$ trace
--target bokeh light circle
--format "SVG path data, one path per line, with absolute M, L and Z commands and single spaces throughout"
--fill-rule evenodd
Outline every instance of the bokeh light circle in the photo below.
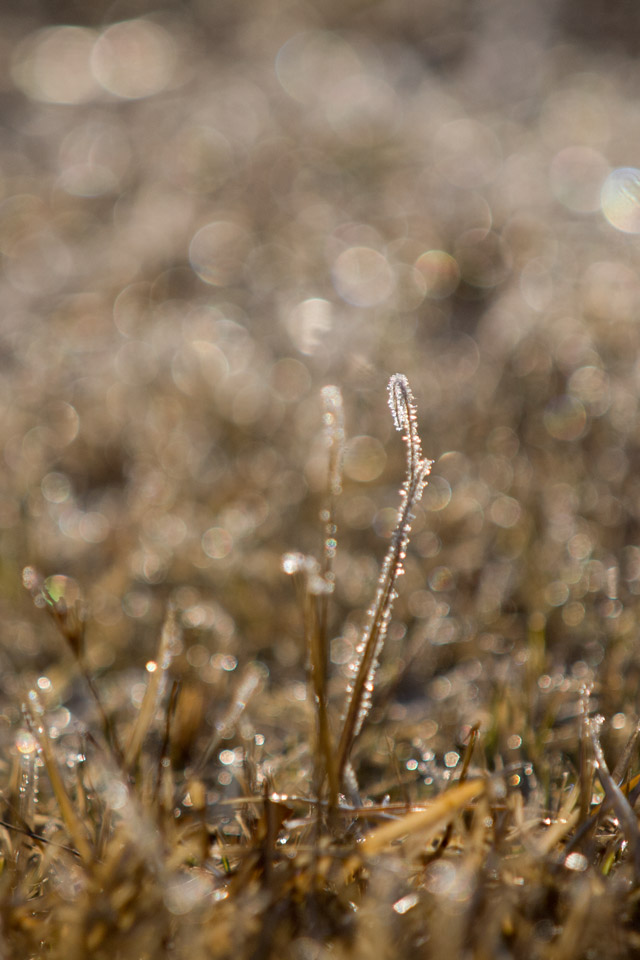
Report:
M 175 64 L 175 50 L 172 38 L 166 30 L 148 19 L 134 19 L 113 24 L 106 29 L 97 40 L 93 49 L 91 60 L 92 71 L 95 78 L 106 91 L 124 99 L 139 99 L 161 92 L 170 82 Z
M 581 146 L 570 146 L 559 151 L 552 160 L 549 173 L 551 189 L 557 200 L 570 210 L 579 213 L 593 213 L 599 209 L 601 201 L 601 193 L 603 181 L 609 172 L 609 166 L 601 153 L 589 147 Z
M 203 226 L 193 237 L 190 245 L 189 258 L 193 269 L 204 282 L 216 286 L 223 286 L 235 282 L 241 274 L 250 248 L 250 237 L 241 225 L 233 221 L 216 221 Z
M 278 52 L 275 62 L 275 70 L 277 78 L 282 87 L 290 97 L 302 103 L 309 104 L 325 99 L 333 100 L 332 93 L 341 89 L 342 85 L 352 77 L 360 72 L 360 63 L 356 54 L 347 42 L 336 34 L 320 30 L 313 30 L 303 32 L 288 39 Z
M 386 451 L 382 444 L 377 438 L 366 435 L 360 435 L 350 439 L 346 445 L 344 461 L 344 471 L 347 477 L 358 482 L 370 482 L 378 478 L 382 473 L 386 464 Z
M 584 407 L 580 400 L 570 395 L 564 395 L 549 402 L 544 412 L 543 419 L 547 432 L 555 439 L 567 441 L 575 441 L 583 435 L 587 426 L 587 415 Z
M 601 194 L 601 206 L 603 214 L 611 225 L 622 232 L 634 234 L 640 233 L 640 169 L 632 167 L 622 167 L 613 170 L 605 180 Z
M 343 300 L 353 305 L 363 307 L 371 307 L 382 303 L 389 298 L 394 289 L 394 277 L 388 262 L 382 254 L 370 247 L 356 246 L 343 251 L 334 262 L 332 273 L 334 287 Z
M 424 278 L 426 285 L 426 296 L 430 299 L 444 299 L 451 295 L 458 285 L 460 278 L 460 271 L 456 260 L 449 254 L 441 250 L 428 250 L 416 260 L 415 267 Z
M 44 29 L 31 34 L 17 46 L 12 58 L 11 76 L 16 86 L 32 100 L 50 103 L 67 104 L 80 104 L 93 99 L 99 90 L 90 68 L 90 58 L 97 37 L 93 30 L 76 26 L 61 26 Z

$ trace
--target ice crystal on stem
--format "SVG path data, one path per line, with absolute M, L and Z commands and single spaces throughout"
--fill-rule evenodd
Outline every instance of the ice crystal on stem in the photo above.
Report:
M 370 710 L 376 672 L 389 625 L 396 596 L 396 580 L 404 571 L 403 565 L 411 531 L 412 511 L 421 498 L 433 462 L 423 457 L 421 441 L 418 433 L 416 404 L 408 381 L 404 374 L 393 374 L 388 384 L 389 404 L 396 429 L 402 431 L 407 450 L 407 475 L 400 492 L 401 498 L 396 525 L 381 571 L 373 604 L 368 614 L 367 622 L 352 665 L 353 679 L 347 688 L 347 700 L 337 757 L 338 777 L 343 778 L 353 745 Z

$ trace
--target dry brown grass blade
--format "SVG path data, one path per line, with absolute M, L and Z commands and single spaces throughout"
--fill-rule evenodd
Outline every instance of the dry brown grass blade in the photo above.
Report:
M 473 800 L 483 795 L 486 788 L 484 780 L 475 780 L 456 786 L 440 796 L 427 809 L 410 812 L 405 816 L 380 826 L 366 836 L 359 849 L 366 856 L 374 856 L 398 839 L 420 833 L 432 836 L 449 822 L 451 818 Z
M 479 736 L 479 726 L 477 723 L 471 730 L 463 759 L 459 780 L 459 784 L 463 784 L 466 780 L 473 753 Z M 443 854 L 449 843 L 453 829 L 453 821 L 450 821 L 448 825 L 441 841 L 436 851 L 434 851 L 434 857 L 438 857 Z
M 305 599 L 305 625 L 311 664 L 311 685 L 317 713 L 317 757 L 321 760 L 320 768 L 316 774 L 316 792 L 319 794 L 326 775 L 329 786 L 329 795 L 332 808 L 337 805 L 339 786 L 336 773 L 334 757 L 334 746 L 329 723 L 327 689 L 328 660 L 327 652 L 326 610 L 318 609 L 318 601 L 322 599 L 308 593 Z
M 191 774 L 196 775 L 202 771 L 215 751 L 220 741 L 232 732 L 248 704 L 259 688 L 261 683 L 264 679 L 264 669 L 258 663 L 252 663 L 247 666 L 238 683 L 232 700 L 224 716 L 217 722 L 213 733 L 200 758 L 194 766 Z
M 329 723 L 327 690 L 329 657 L 328 646 L 328 621 L 329 601 L 335 578 L 333 567 L 337 546 L 336 502 L 342 487 L 342 464 L 344 455 L 345 433 L 342 395 L 338 387 L 330 385 L 322 389 L 325 434 L 329 450 L 327 505 L 321 516 L 324 523 L 324 537 L 321 570 L 321 579 L 328 588 L 315 595 L 307 594 L 310 607 L 307 628 L 311 661 L 313 688 L 317 711 L 317 736 L 318 756 L 322 758 L 324 769 L 317 773 L 317 791 L 319 794 L 325 774 L 328 781 L 331 806 L 337 805 L 339 785 L 335 765 L 334 746 Z
M 543 833 L 539 838 L 537 842 L 537 853 L 541 856 L 545 856 L 552 852 L 556 847 L 567 835 L 579 821 L 580 815 L 580 809 L 576 808 L 565 818 L 562 816 Z
M 26 714 L 29 719 L 32 730 L 40 746 L 45 766 L 62 818 L 74 847 L 83 861 L 88 864 L 93 860 L 92 850 L 85 830 L 64 785 L 54 753 L 52 745 L 43 723 L 32 702 L 28 701 L 26 705 Z
M 148 681 L 142 703 L 125 750 L 124 766 L 127 771 L 134 766 L 155 715 L 172 649 L 176 641 L 178 632 L 176 612 L 174 608 L 169 608 L 162 629 L 156 657 L 151 670 L 147 664 Z

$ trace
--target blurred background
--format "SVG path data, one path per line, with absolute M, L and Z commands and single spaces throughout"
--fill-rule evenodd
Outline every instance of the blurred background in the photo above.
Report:
M 3 688 L 12 697 L 44 675 L 63 691 L 68 673 L 55 629 L 39 615 L 21 586 L 21 568 L 32 564 L 69 602 L 81 595 L 89 602 L 89 666 L 133 702 L 170 598 L 177 604 L 184 633 L 182 670 L 212 684 L 252 660 L 265 665 L 290 704 L 304 704 L 304 650 L 299 600 L 280 560 L 287 549 L 319 554 L 327 465 L 319 390 L 330 382 L 343 391 L 348 436 L 331 629 L 336 691 L 341 689 L 395 519 L 405 455 L 386 408 L 386 382 L 396 370 L 407 374 L 416 396 L 425 453 L 436 462 L 420 509 L 382 668 L 392 717 L 456 739 L 485 715 L 497 690 L 531 683 L 538 696 L 573 695 L 594 677 L 622 735 L 636 709 L 639 668 L 637 617 L 640 576 L 639 382 L 640 228 L 640 14 L 636 4 L 562 0 L 514 4 L 506 0 L 173 2 L 3 2 L 0 18 L 0 566 Z

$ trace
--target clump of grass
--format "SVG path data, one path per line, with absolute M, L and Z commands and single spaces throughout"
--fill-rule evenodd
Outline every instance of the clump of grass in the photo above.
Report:
M 406 377 L 396 373 L 389 382 L 389 405 L 407 450 L 407 469 L 396 523 L 358 648 L 339 726 L 332 730 L 331 716 L 338 713 L 330 675 L 329 606 L 333 593 L 344 428 L 341 395 L 334 386 L 323 391 L 329 466 L 321 560 L 295 553 L 284 557 L 285 571 L 300 575 L 316 730 L 309 737 L 279 690 L 267 686 L 265 669 L 256 661 L 243 665 L 237 684 L 212 686 L 185 679 L 180 610 L 170 605 L 153 660 L 147 661 L 137 695 L 138 713 L 112 707 L 86 657 L 88 611 L 55 594 L 31 567 L 23 577 L 36 605 L 54 620 L 97 710 L 62 736 L 40 690 L 25 691 L 23 722 L 15 758 L 3 768 L 5 812 L 1 822 L 0 918 L 8 956 L 39 958 L 220 958 L 417 956 L 555 958 L 627 957 L 639 947 L 640 838 L 634 806 L 640 787 L 632 771 L 637 750 L 637 725 L 610 771 L 601 740 L 602 718 L 591 716 L 590 696 L 576 683 L 543 705 L 529 689 L 526 710 L 519 692 L 502 686 L 491 713 L 469 730 L 463 762 L 451 743 L 441 743 L 443 763 L 426 749 L 420 720 L 388 719 L 363 742 L 362 751 L 385 738 L 390 743 L 389 785 L 355 790 L 350 757 L 370 711 L 376 673 L 408 547 L 412 519 L 433 464 L 422 453 L 414 398 Z M 576 722 L 572 736 L 553 737 L 562 724 L 561 710 Z M 545 708 L 544 738 L 536 741 L 534 717 Z M 271 735 L 261 734 L 265 714 L 271 717 Z M 523 736 L 513 733 L 517 717 Z

